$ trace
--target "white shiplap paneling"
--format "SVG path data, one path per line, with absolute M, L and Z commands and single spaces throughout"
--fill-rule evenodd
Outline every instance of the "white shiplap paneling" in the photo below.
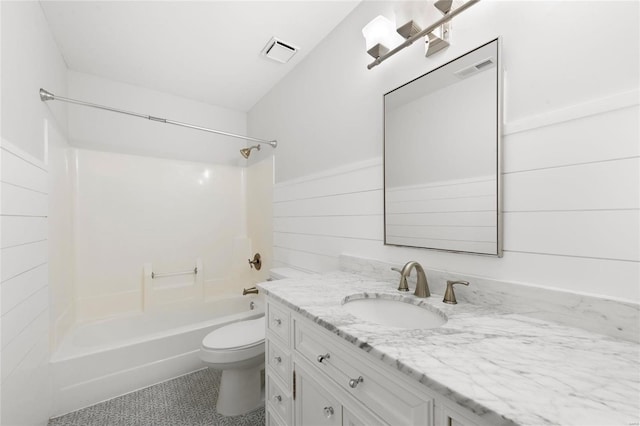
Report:
M 47 171 L 41 161 L 37 160 L 4 142 L 1 148 L 3 152 L 0 160 L 1 164 L 2 174 L 0 177 L 1 182 L 12 184 L 19 187 L 28 188 L 43 193 L 47 193 Z
M 0 244 L 0 248 L 8 248 L 23 244 L 32 243 L 42 241 L 47 239 L 47 217 L 4 216 L 0 216 L 0 225 L 2 232 Z
M 45 309 L 15 337 L 13 341 L 7 347 L 3 349 L 2 364 L 2 380 L 12 374 L 20 363 L 24 360 L 27 355 L 34 347 L 42 335 L 48 334 L 49 324 L 49 310 Z
M 3 249 L 1 251 L 3 266 L 1 273 L 1 279 L 4 284 L 4 282 L 41 265 L 47 263 L 48 255 L 47 240 L 33 243 L 29 243 Z
M 1 230 L 0 253 L 2 265 L 0 276 L 1 358 L 3 401 L 8 406 L 3 406 L 3 418 L 22 419 L 30 424 L 37 421 L 34 417 L 42 416 L 42 409 L 34 410 L 38 414 L 19 413 L 18 405 L 31 403 L 36 404 L 49 399 L 48 374 L 49 334 L 49 304 L 47 226 L 47 170 L 45 164 L 3 140 L 0 146 L 0 161 L 2 165 L 0 180 L 1 203 L 0 210 L 0 224 Z
M 48 281 L 48 266 L 46 262 L 36 267 L 26 271 L 6 281 L 2 282 L 2 295 L 1 308 L 3 313 L 8 312 L 18 305 L 25 301 L 28 297 L 47 285 Z
M 533 284 L 630 300 L 640 299 L 637 283 L 640 278 L 640 160 L 639 109 L 637 102 L 629 104 L 630 97 L 625 95 L 591 102 L 507 125 L 503 144 L 504 174 L 504 257 L 500 259 L 383 246 L 382 164 L 380 159 L 367 161 L 320 174 L 276 184 L 274 200 L 274 265 L 293 266 L 318 272 L 337 268 L 337 255 L 344 253 L 390 261 L 416 259 L 433 268 L 472 273 L 502 280 Z M 609 279 L 616 282 L 615 289 L 608 285 Z M 393 224 L 393 215 L 389 215 L 386 223 Z

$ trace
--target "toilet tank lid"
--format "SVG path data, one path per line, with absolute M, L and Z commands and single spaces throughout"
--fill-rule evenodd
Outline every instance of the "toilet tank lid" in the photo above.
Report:
M 278 268 L 274 268 L 270 270 L 270 277 L 275 280 L 291 278 L 302 278 L 309 277 L 311 274 L 303 271 L 287 267 L 280 267 Z
M 204 338 L 202 343 L 203 347 L 211 349 L 239 349 L 262 342 L 265 338 L 265 316 L 252 320 L 239 321 L 219 328 L 211 332 Z

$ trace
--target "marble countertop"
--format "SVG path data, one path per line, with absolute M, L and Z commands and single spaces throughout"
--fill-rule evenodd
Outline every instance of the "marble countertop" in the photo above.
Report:
M 640 345 L 542 320 L 467 303 L 449 305 L 442 303 L 442 295 L 423 299 L 395 290 L 397 283 L 382 282 L 342 272 L 258 284 L 264 293 L 447 398 L 466 408 L 492 425 L 638 425 L 640 421 Z M 447 324 L 435 329 L 402 329 L 386 327 L 360 320 L 347 313 L 341 306 L 346 297 L 354 294 L 381 295 L 390 298 L 404 298 L 415 304 L 425 304 L 440 311 L 448 318 Z

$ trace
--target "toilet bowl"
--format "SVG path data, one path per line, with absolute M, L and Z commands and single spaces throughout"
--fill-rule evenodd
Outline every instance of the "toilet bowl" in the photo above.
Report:
M 264 315 L 256 319 L 236 322 L 214 330 L 203 339 L 200 352 L 200 358 L 211 368 L 222 370 L 222 374 L 216 406 L 216 411 L 225 416 L 233 416 L 246 413 L 263 405 L 264 401 L 264 392 L 263 373 L 265 361 L 265 319 Z M 270 271 L 270 279 L 275 280 L 287 278 L 298 278 L 309 274 L 288 268 L 279 268 Z
M 265 316 L 257 319 L 237 322 L 217 329 L 207 335 L 203 340 L 199 357 L 211 368 L 222 370 L 222 374 L 216 406 L 216 411 L 220 414 L 227 416 L 239 415 L 250 411 L 263 405 L 264 401 L 262 386 L 262 372 L 264 368 L 265 354 Z

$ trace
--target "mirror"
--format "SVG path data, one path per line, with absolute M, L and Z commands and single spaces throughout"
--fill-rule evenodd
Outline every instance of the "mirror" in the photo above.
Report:
M 502 256 L 500 153 L 501 111 L 501 79 L 499 51 L 499 39 L 495 39 L 384 95 L 384 196 L 385 244 L 497 256 Z

